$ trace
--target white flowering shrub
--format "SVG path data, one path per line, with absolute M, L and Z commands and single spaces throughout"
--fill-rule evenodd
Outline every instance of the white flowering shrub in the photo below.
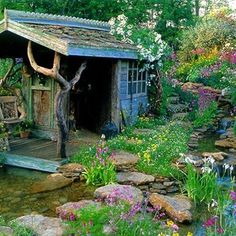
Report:
M 146 61 L 144 69 L 153 69 L 156 67 L 162 67 L 163 63 L 163 59 L 165 55 L 170 51 L 166 43 L 161 39 L 161 35 L 156 32 L 152 29 L 147 27 L 144 28 L 137 25 L 132 25 L 128 23 L 128 18 L 123 14 L 115 18 L 111 18 L 109 22 L 111 29 L 111 34 L 115 35 L 119 39 L 127 43 L 133 44 L 137 46 L 138 51 L 139 55 L 139 59 Z

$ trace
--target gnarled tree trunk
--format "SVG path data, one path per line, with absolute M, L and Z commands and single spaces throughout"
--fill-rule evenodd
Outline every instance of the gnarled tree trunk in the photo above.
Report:
M 52 78 L 53 79 L 59 84 L 59 89 L 57 93 L 54 106 L 57 122 L 58 131 L 57 144 L 57 157 L 61 158 L 65 158 L 66 156 L 66 141 L 68 137 L 68 129 L 65 117 L 65 113 L 63 104 L 69 92 L 76 84 L 80 80 L 82 73 L 86 67 L 86 62 L 82 63 L 77 71 L 75 76 L 71 81 L 67 81 L 59 72 L 60 66 L 60 54 L 56 52 L 55 52 L 54 56 L 53 67 L 50 69 L 43 67 L 39 66 L 36 62 L 33 55 L 31 41 L 29 41 L 27 50 L 27 54 L 31 65 L 36 72 L 41 73 Z

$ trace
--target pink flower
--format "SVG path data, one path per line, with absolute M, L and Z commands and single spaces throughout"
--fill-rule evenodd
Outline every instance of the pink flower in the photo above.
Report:
M 220 227 L 218 229 L 217 227 L 217 231 L 219 234 L 223 234 L 224 233 L 224 229 Z

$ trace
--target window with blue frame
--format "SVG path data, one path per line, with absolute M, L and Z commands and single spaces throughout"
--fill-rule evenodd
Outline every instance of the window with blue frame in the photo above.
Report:
M 147 78 L 148 74 L 147 71 L 143 71 L 138 67 L 138 63 L 135 61 L 131 61 L 129 62 L 128 75 L 128 95 L 142 95 L 146 94 L 147 86 Z

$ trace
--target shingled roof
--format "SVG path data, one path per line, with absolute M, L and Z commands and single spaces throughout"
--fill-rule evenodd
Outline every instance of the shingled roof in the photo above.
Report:
M 125 43 L 118 40 L 112 35 L 109 33 L 110 28 L 108 23 L 99 21 L 83 19 L 74 17 L 60 16 L 48 14 L 34 13 L 11 10 L 5 10 L 5 17 L 0 23 L 0 36 L 7 32 L 10 32 L 23 38 L 29 40 L 67 56 L 86 56 L 99 57 L 114 58 L 137 59 L 137 51 L 135 46 L 130 44 Z M 0 46 L 1 44 L 1 38 L 0 40 Z

